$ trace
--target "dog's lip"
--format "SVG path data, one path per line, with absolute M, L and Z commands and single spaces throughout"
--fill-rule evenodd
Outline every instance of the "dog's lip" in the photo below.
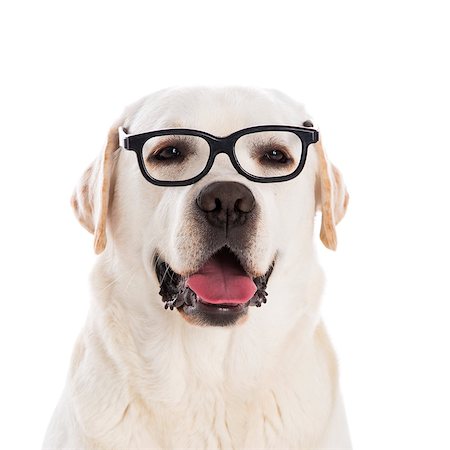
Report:
M 178 311 L 185 320 L 189 323 L 202 326 L 206 325 L 211 326 L 218 326 L 222 327 L 242 323 L 247 314 L 249 303 L 230 306 L 205 303 L 200 298 L 192 305 L 184 305 L 177 308 Z

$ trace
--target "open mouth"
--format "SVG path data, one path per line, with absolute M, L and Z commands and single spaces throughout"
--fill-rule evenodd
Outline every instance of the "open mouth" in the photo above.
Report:
M 167 310 L 176 308 L 189 322 L 199 325 L 225 326 L 234 324 L 246 315 L 249 306 L 260 306 L 267 301 L 266 285 L 273 269 L 274 262 L 263 276 L 257 277 L 251 277 L 245 270 L 237 257 L 229 247 L 224 246 L 207 260 L 198 271 L 185 277 L 173 271 L 168 264 L 159 258 L 155 258 L 155 269 L 160 285 L 160 294 Z

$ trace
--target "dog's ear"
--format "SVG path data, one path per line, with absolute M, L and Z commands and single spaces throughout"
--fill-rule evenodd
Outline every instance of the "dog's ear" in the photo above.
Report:
M 320 139 L 315 145 L 319 161 L 319 167 L 316 182 L 316 209 L 322 210 L 322 218 L 320 234 L 320 239 L 326 247 L 332 250 L 336 250 L 337 244 L 336 226 L 344 216 L 348 205 L 349 197 L 342 175 L 338 169 L 329 161 L 323 147 Z
M 97 254 L 101 253 L 106 247 L 106 227 L 108 207 L 110 200 L 110 192 L 114 153 L 119 147 L 118 129 L 114 127 L 109 132 L 105 148 L 98 158 L 89 166 L 83 174 L 71 198 L 71 203 L 76 216 L 81 224 L 90 232 L 94 235 L 94 249 Z

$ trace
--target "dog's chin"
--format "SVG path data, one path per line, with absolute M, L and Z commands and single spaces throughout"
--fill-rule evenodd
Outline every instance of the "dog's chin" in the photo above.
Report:
M 236 255 L 227 247 L 222 247 L 219 251 L 205 259 L 205 268 L 197 273 L 184 276 L 177 273 L 157 255 L 154 262 L 155 270 L 160 286 L 160 293 L 165 309 L 171 310 L 177 309 L 183 318 L 191 324 L 199 326 L 208 326 L 225 327 L 245 323 L 249 307 L 254 306 L 259 307 L 267 301 L 266 287 L 274 266 L 274 261 L 264 275 L 253 277 L 244 269 Z M 231 270 L 232 283 L 237 278 L 240 283 L 230 290 L 236 289 L 239 295 L 221 298 L 220 289 L 213 285 L 215 280 L 211 275 L 211 267 L 215 264 L 221 266 L 232 266 L 225 270 Z M 217 259 L 220 263 L 214 263 Z

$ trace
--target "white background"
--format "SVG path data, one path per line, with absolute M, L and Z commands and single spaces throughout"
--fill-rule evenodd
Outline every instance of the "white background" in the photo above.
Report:
M 239 1 L 218 2 L 99 2 L 18 2 L 3 5 L 1 15 L 1 155 L 0 159 L 1 251 L 1 318 L 0 449 L 38 449 L 65 380 L 71 349 L 88 310 L 88 273 L 94 260 L 92 236 L 80 227 L 70 211 L 69 197 L 80 174 L 101 149 L 108 127 L 125 105 L 154 90 L 173 85 L 211 84 L 216 85 L 240 84 L 278 88 L 305 103 L 321 130 L 328 153 L 344 174 L 351 196 L 350 209 L 338 229 L 339 245 L 337 253 L 319 250 L 329 280 L 322 310 L 340 360 L 342 387 L 355 449 L 449 449 L 450 396 L 449 183 L 449 41 L 449 16 L 444 1 L 328 1 Z

